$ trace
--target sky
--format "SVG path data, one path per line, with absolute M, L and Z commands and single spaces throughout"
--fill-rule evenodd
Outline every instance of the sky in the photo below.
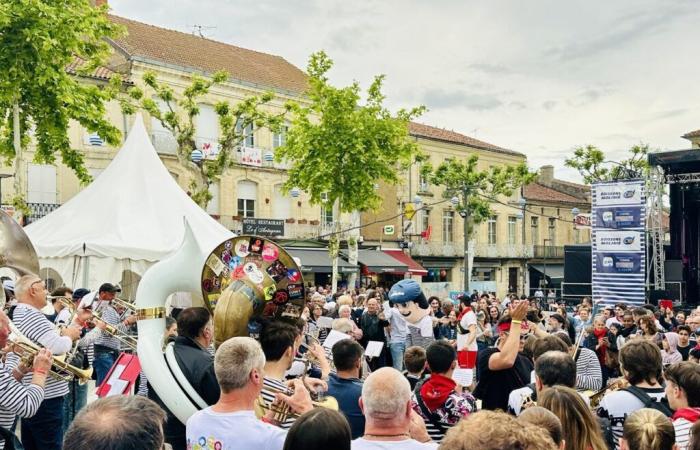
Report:
M 459 132 L 525 154 L 532 169 L 552 163 L 557 178 L 580 182 L 579 174 L 563 165 L 576 146 L 591 144 L 604 150 L 609 160 L 623 159 L 631 146 L 643 142 L 660 151 L 690 148 L 689 142 L 679 136 L 700 128 L 700 2 L 693 0 L 619 0 L 613 1 L 547 0 L 381 0 L 253 0 L 108 0 L 114 14 L 155 25 L 187 32 L 199 30 L 205 37 L 280 56 L 304 70 L 310 54 L 323 48 L 336 63 L 329 76 L 334 84 L 344 86 L 356 80 L 366 88 L 376 74 L 384 74 L 387 105 L 393 109 L 424 105 L 430 110 L 417 121 Z

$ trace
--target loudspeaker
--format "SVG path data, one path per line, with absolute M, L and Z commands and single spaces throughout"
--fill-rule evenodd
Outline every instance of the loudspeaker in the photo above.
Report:
M 681 260 L 665 260 L 664 263 L 665 281 L 674 282 L 683 281 L 683 265 Z

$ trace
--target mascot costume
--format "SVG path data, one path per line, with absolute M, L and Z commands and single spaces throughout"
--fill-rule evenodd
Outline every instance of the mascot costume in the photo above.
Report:
M 433 317 L 429 315 L 430 310 L 428 302 L 419 285 L 416 281 L 408 279 L 400 281 L 393 285 L 388 295 L 389 301 L 397 306 L 399 312 L 407 323 L 408 332 L 406 343 L 406 348 L 413 346 L 418 346 L 426 348 L 435 340 L 433 332 Z

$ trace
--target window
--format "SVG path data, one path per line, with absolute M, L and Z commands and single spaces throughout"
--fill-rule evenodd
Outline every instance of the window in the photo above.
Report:
M 27 194 L 27 203 L 34 203 L 57 204 L 57 198 L 56 167 L 52 165 L 46 165 L 28 164 Z
M 551 242 L 548 244 L 554 246 L 556 241 L 555 236 L 556 238 L 556 218 L 550 218 L 548 219 L 549 229 L 549 241 Z
M 286 144 L 286 139 L 288 130 L 288 126 L 282 126 L 279 132 L 277 132 L 273 133 L 273 149 L 283 146 Z
M 213 106 L 204 104 L 199 105 L 200 112 L 196 119 L 197 133 L 199 138 L 208 141 L 218 141 L 219 137 L 219 131 L 218 116 Z
M 248 147 L 254 147 L 254 129 L 252 123 L 248 124 L 244 129 L 242 126 L 242 122 L 239 120 L 236 125 L 236 132 L 244 136 L 243 140 L 241 142 L 241 146 Z
M 273 205 L 272 203 L 273 218 L 281 220 L 292 218 L 292 203 L 288 195 L 284 195 L 282 191 L 282 184 L 276 184 L 273 189 Z
M 421 212 L 421 230 L 419 230 L 423 232 L 427 230 L 430 224 L 430 210 L 428 209 L 423 209 Z
M 245 180 L 243 181 L 239 181 L 237 187 L 237 193 L 238 197 L 237 202 L 237 214 L 244 218 L 251 218 L 255 217 L 255 205 L 257 197 L 257 183 Z
M 495 245 L 497 242 L 497 216 L 490 216 L 488 220 L 488 245 Z
M 422 166 L 420 170 L 419 168 L 419 174 L 420 172 L 419 178 L 419 182 L 418 191 L 421 192 L 427 192 L 429 189 L 429 183 L 427 178 L 424 174 L 420 173 L 421 171 L 422 173 Z
M 539 217 L 531 217 L 531 233 L 532 245 L 538 245 L 539 241 Z
M 443 212 L 442 225 L 442 229 L 443 243 L 450 243 L 454 242 L 454 211 L 450 210 L 446 210 Z
M 164 127 L 161 121 L 152 116 L 151 117 L 151 136 L 154 147 L 158 153 L 177 154 L 177 142 L 173 134 L 168 129 Z M 156 97 L 151 98 L 156 104 L 162 115 L 170 111 L 165 101 Z
M 325 204 L 321 206 L 321 221 L 322 223 L 327 225 L 332 224 L 334 220 L 333 215 L 333 207 Z
M 509 216 L 508 219 L 508 243 L 513 246 L 516 242 L 516 222 L 517 220 L 515 216 Z

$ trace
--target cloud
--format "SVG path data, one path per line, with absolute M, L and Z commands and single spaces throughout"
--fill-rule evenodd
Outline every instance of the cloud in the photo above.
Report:
M 467 68 L 487 74 L 492 75 L 501 75 L 510 74 L 514 72 L 505 66 L 486 63 L 475 63 L 467 66 Z
M 558 104 L 558 102 L 553 100 L 549 100 L 542 103 L 542 106 L 545 110 L 550 111 L 554 109 Z
M 525 103 L 518 101 L 513 101 L 508 104 L 509 108 L 510 107 L 517 110 L 522 110 L 527 108 L 527 106 Z
M 449 108 L 464 108 L 470 110 L 481 111 L 494 109 L 503 105 L 502 101 L 494 94 L 484 94 L 478 93 L 472 94 L 461 91 L 452 91 L 440 88 L 431 88 L 424 91 L 420 101 L 428 107 L 432 109 Z

